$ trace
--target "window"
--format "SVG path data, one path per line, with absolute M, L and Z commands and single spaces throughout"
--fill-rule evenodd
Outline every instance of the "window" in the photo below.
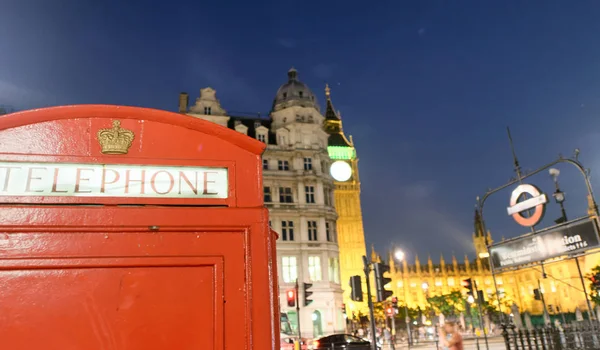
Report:
M 296 257 L 295 257 L 286 256 L 282 257 L 282 277 L 284 282 L 287 283 L 292 283 L 296 281 L 297 277 L 297 262 Z
M 310 281 L 321 281 L 322 279 L 322 275 L 320 257 L 318 256 L 309 256 L 308 259 L 308 263 L 309 277 Z
M 305 186 L 306 203 L 315 203 L 315 199 L 314 186 Z
M 335 283 L 340 283 L 339 270 L 339 262 L 337 258 L 329 258 L 329 280 Z
M 310 158 L 304 158 L 304 170 L 312 170 L 312 159 Z
M 309 241 L 317 241 L 317 222 L 315 221 L 309 221 L 307 222 L 308 226 L 308 237 Z
M 293 203 L 292 189 L 289 187 L 280 187 L 279 189 L 280 203 Z
M 281 232 L 283 241 L 294 241 L 294 225 L 293 221 L 282 221 L 282 227 Z
M 266 143 L 266 135 L 264 134 L 259 134 L 258 133 L 257 138 L 260 142 Z
M 265 203 L 269 203 L 272 202 L 272 197 L 271 188 L 269 187 L 264 187 L 264 201 Z
M 301 97 L 302 99 L 303 95 L 303 91 L 299 91 L 298 93 L 300 98 Z
M 324 187 L 324 202 L 325 206 L 331 206 L 331 193 L 329 188 L 328 187 Z
M 283 135 L 280 135 L 279 138 L 279 145 L 284 146 L 287 144 L 286 139 L 287 138 Z
M 263 159 L 262 162 L 263 166 L 263 170 L 268 170 L 269 168 L 269 161 L 267 159 Z
M 326 231 L 326 238 L 328 242 L 332 242 L 335 241 L 334 238 L 334 234 L 331 229 L 329 221 L 325 223 Z
M 283 94 L 283 99 L 286 99 L 287 98 L 287 94 L 285 91 Z
M 283 171 L 288 171 L 289 169 L 289 162 L 286 160 L 279 160 L 278 163 L 278 170 Z
M 207 115 L 211 115 L 211 107 L 204 107 L 204 114 Z

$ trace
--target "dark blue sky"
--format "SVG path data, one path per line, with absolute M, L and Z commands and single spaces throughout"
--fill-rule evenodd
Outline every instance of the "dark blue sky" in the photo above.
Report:
M 505 127 L 510 124 L 523 169 L 534 169 L 562 153 L 569 156 L 576 147 L 581 148 L 581 161 L 600 174 L 600 159 L 597 152 L 600 141 L 600 1 L 377 1 L 373 2 L 323 1 L 177 1 L 170 5 L 167 1 L 3 0 L 0 16 L 0 102 L 21 109 L 52 105 L 91 103 L 121 104 L 176 110 L 179 92 L 187 91 L 194 99 L 202 87 L 212 86 L 228 111 L 268 112 L 278 86 L 286 80 L 286 71 L 293 65 L 323 101 L 323 85 L 329 82 L 336 108 L 341 109 L 346 132 L 354 136 L 360 159 L 366 239 L 382 251 L 392 243 L 403 246 L 411 260 L 418 253 L 420 257 L 470 253 L 474 199 L 488 188 L 504 184 L 513 174 Z M 526 232 L 505 215 L 509 191 L 492 196 L 486 209 L 487 224 L 496 239 Z M 561 181 L 567 195 L 567 209 L 572 217 L 583 213 L 585 204 L 583 182 L 574 169 L 562 168 Z M 553 188 L 547 173 L 532 180 L 548 192 Z M 556 205 L 551 205 L 547 218 L 557 218 Z M 600 189 L 600 181 L 592 175 L 594 185 Z

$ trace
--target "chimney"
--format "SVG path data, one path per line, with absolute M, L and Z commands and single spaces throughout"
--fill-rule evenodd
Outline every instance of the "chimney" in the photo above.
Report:
M 179 113 L 186 113 L 189 101 L 189 97 L 187 93 L 183 92 L 181 92 L 179 98 Z

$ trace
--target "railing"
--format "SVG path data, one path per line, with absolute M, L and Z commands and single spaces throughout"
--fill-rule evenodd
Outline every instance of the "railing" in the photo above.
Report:
M 557 327 L 551 326 L 533 329 L 517 329 L 513 323 L 509 325 L 502 325 L 502 334 L 504 341 L 507 350 L 535 350 L 539 349 L 544 350 L 600 350 L 600 336 L 594 332 L 593 328 L 587 325 Z

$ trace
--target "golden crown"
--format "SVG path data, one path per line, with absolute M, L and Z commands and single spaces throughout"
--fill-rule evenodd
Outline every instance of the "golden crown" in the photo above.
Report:
M 134 133 L 129 130 L 121 128 L 119 120 L 113 120 L 113 127 L 109 129 L 100 129 L 97 134 L 98 140 L 101 146 L 102 152 L 104 154 L 127 154 L 129 149 L 132 144 L 134 137 Z

